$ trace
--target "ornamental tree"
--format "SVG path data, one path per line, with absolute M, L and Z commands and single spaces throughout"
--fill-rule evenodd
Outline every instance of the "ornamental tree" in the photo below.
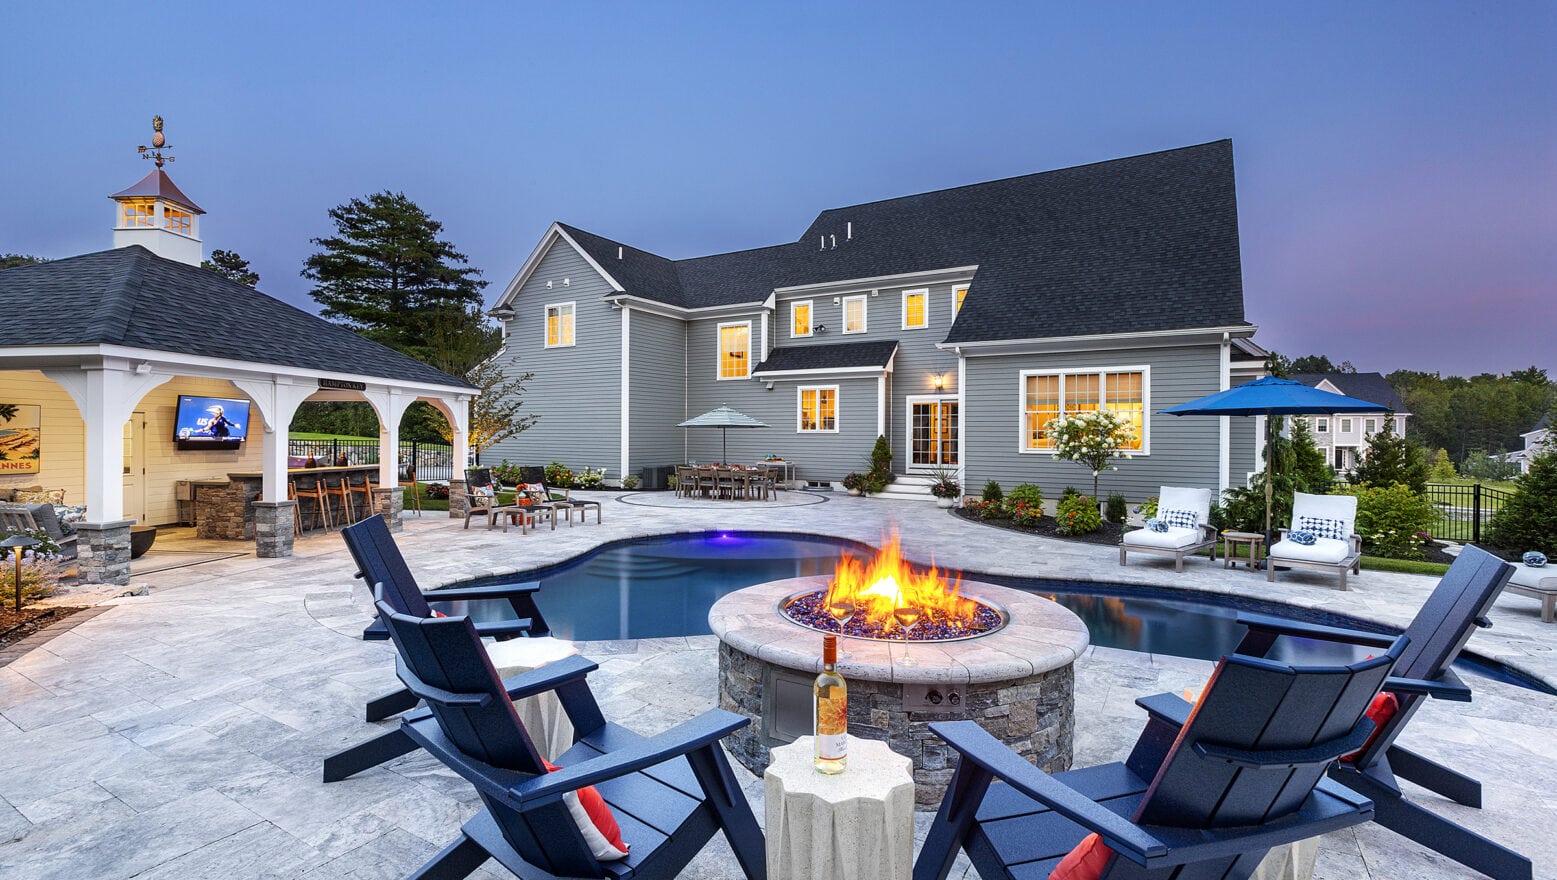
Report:
M 1516 555 L 1532 550 L 1557 557 L 1557 433 L 1551 433 L 1530 461 L 1529 472 L 1518 478 L 1516 490 L 1491 520 L 1489 541 L 1497 547 Z
M 1115 457 L 1132 458 L 1125 450 L 1135 443 L 1137 438 L 1132 425 L 1125 417 L 1112 410 L 1100 409 L 1080 413 L 1074 416 L 1061 416 L 1050 421 L 1046 428 L 1055 445 L 1054 460 L 1073 461 L 1091 470 L 1094 483 L 1092 497 L 1097 498 L 1099 474 L 1106 469 L 1118 470 L 1111 463 Z

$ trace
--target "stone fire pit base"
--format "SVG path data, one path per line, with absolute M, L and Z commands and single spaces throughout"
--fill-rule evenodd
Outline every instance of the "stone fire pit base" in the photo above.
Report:
M 1085 624 L 1070 611 L 1039 596 L 992 585 L 964 581 L 963 593 L 1005 608 L 1011 621 L 1000 631 L 974 639 L 952 642 L 905 644 L 846 639 L 840 649 L 852 655 L 838 664 L 849 685 L 849 734 L 882 741 L 912 761 L 917 809 L 936 809 L 956 766 L 949 748 L 928 729 L 931 722 L 972 719 L 1027 760 L 1050 772 L 1070 769 L 1073 738 L 1073 662 L 1089 643 Z M 777 604 L 794 593 L 826 586 L 826 576 L 771 582 L 721 597 L 710 612 L 711 627 L 719 639 L 719 697 L 721 707 L 754 720 L 725 741 L 739 762 L 760 776 L 767 767 L 769 749 L 810 733 L 810 682 L 820 670 L 821 634 L 781 617 Z M 916 665 L 900 665 L 906 651 Z

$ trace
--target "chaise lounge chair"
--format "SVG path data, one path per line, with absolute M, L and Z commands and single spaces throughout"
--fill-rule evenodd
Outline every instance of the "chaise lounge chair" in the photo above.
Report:
M 1246 880 L 1272 848 L 1365 822 L 1374 812 L 1370 801 L 1324 776 L 1334 760 L 1363 746 L 1375 728 L 1364 714 L 1408 640 L 1403 635 L 1381 656 L 1345 666 L 1297 667 L 1233 654 L 1220 660 L 1197 705 L 1166 694 L 1136 701 L 1150 717 L 1127 761 L 1049 775 L 1029 764 L 972 721 L 931 724 L 929 728 L 960 753 L 960 761 L 914 868 L 914 880 L 944 880 L 959 850 L 966 851 L 982 880 L 1048 877 L 1057 867 L 1080 864 L 1095 870 L 1078 875 L 1107 880 L 1168 880 L 1172 878 Z
M 1469 702 L 1472 694 L 1450 668 L 1477 627 L 1490 627 L 1487 615 L 1512 572 L 1512 566 L 1473 546 L 1466 546 L 1404 633 L 1410 641 L 1384 686 L 1399 707 L 1380 726 L 1379 735 L 1362 751 L 1330 768 L 1331 777 L 1376 802 L 1375 822 L 1497 880 L 1530 880 L 1532 861 L 1414 803 L 1406 797 L 1397 779 L 1405 779 L 1469 807 L 1481 807 L 1480 783 L 1395 743 L 1425 697 Z M 1390 644 L 1391 637 L 1243 613 L 1238 620 L 1250 628 L 1237 650 L 1242 655 L 1265 656 L 1280 636 L 1323 639 L 1375 647 Z
M 461 834 L 412 876 L 430 878 L 463 878 L 492 859 L 522 878 L 675 878 L 718 831 L 722 830 L 748 880 L 766 880 L 764 843 L 761 831 L 721 749 L 720 740 L 750 722 L 740 715 L 716 708 L 649 739 L 605 720 L 585 678 L 597 665 L 579 656 L 500 682 L 469 618 L 422 618 L 405 615 L 380 602 L 379 611 L 400 654 L 396 670 L 409 689 L 428 704 L 431 717 L 401 721 L 407 735 L 475 787 L 484 808 L 461 828 Z M 550 765 L 542 759 L 510 700 L 555 691 L 575 729 L 575 744 Z M 621 831 L 617 840 L 589 806 L 593 790 L 609 809 Z
M 1357 497 L 1342 495 L 1315 495 L 1297 492 L 1294 498 L 1291 528 L 1280 530 L 1281 539 L 1269 548 L 1266 559 L 1267 580 L 1273 582 L 1277 565 L 1293 568 L 1307 568 L 1333 572 L 1339 575 L 1341 591 L 1347 590 L 1347 573 L 1360 574 L 1361 543 L 1356 531 Z M 1295 531 L 1305 531 L 1314 536 L 1313 544 L 1300 544 L 1290 537 Z
M 1165 521 L 1165 531 L 1155 531 L 1148 527 L 1125 533 L 1119 546 L 1119 561 L 1121 566 L 1126 565 L 1126 552 L 1166 554 L 1174 557 L 1175 571 L 1182 572 L 1185 556 L 1209 547 L 1213 563 L 1216 558 L 1217 532 L 1209 523 L 1212 492 L 1207 489 L 1185 488 L 1163 486 L 1159 492 L 1158 518 Z

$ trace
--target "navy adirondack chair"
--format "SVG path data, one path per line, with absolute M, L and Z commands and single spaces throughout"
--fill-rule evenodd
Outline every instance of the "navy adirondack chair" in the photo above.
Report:
M 648 739 L 604 720 L 585 678 L 597 665 L 577 655 L 501 682 L 468 618 L 422 618 L 398 613 L 381 601 L 378 608 L 400 653 L 397 671 L 404 683 L 430 707 L 432 717 L 401 721 L 409 736 L 474 786 L 486 808 L 462 827 L 462 833 L 413 877 L 462 878 L 492 858 L 521 878 L 674 878 L 717 832 L 723 831 L 747 879 L 765 879 L 763 836 L 720 748 L 720 740 L 750 722 L 743 717 L 717 708 Z M 510 699 L 555 691 L 575 729 L 575 744 L 556 760 L 561 769 L 549 774 Z M 587 846 L 562 797 L 584 786 L 595 786 L 614 813 L 630 855 L 619 861 L 598 861 Z
M 1383 724 L 1379 735 L 1354 760 L 1342 761 L 1331 769 L 1330 776 L 1375 801 L 1375 822 L 1497 880 L 1530 880 L 1533 870 L 1531 860 L 1430 811 L 1406 798 L 1396 778 L 1408 780 L 1466 806 L 1480 807 L 1482 800 L 1480 782 L 1398 745 L 1396 740 L 1426 697 L 1468 702 L 1472 694 L 1450 668 L 1477 627 L 1491 627 L 1487 614 L 1512 573 L 1513 566 L 1474 546 L 1465 547 L 1405 632 L 1411 641 L 1383 688 L 1396 696 L 1399 710 Z M 1246 613 L 1238 620 L 1250 627 L 1237 652 L 1264 657 L 1281 635 L 1342 641 L 1371 647 L 1390 644 L 1389 636 L 1307 624 Z
M 930 728 L 960 754 L 959 764 L 914 868 L 914 880 L 944 880 L 959 850 L 965 849 L 982 879 L 1045 878 L 1090 831 L 1110 850 L 1099 876 L 1109 880 L 1246 880 L 1271 848 L 1364 822 L 1373 814 L 1369 800 L 1325 777 L 1327 767 L 1342 755 L 1360 748 L 1375 728 L 1364 714 L 1408 640 L 1402 635 L 1384 655 L 1347 666 L 1297 667 L 1260 658 L 1231 655 L 1221 659 L 1196 706 L 1165 694 L 1136 701 L 1150 717 L 1127 761 L 1048 775 L 1025 761 L 973 722 L 936 723 Z
M 357 576 L 380 586 L 376 600 L 381 598 L 397 611 L 418 617 L 430 617 L 434 614 L 380 515 L 342 529 L 342 535 L 358 568 Z M 527 583 L 481 587 L 459 587 L 436 591 L 435 601 L 506 599 L 518 619 L 475 624 L 480 635 L 503 639 L 526 635 L 537 637 L 549 635 L 549 629 L 534 599 L 539 584 Z M 324 782 L 333 782 L 413 751 L 417 746 L 397 727 L 324 759 Z M 418 698 L 407 689 L 402 688 L 367 702 L 365 719 L 371 723 L 415 708 Z M 386 640 L 389 635 L 381 619 L 377 617 L 362 633 L 365 640 Z

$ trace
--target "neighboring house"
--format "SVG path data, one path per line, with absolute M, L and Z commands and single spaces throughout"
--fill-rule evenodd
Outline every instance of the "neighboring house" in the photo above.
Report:
M 1385 419 L 1393 417 L 1395 435 L 1404 437 L 1408 415 L 1404 402 L 1380 373 L 1309 373 L 1292 375 L 1291 379 L 1319 389 L 1381 404 L 1385 408 L 1379 412 L 1311 416 L 1307 418 L 1308 425 L 1317 445 L 1337 472 L 1344 472 L 1355 467 L 1364 456 L 1371 436 L 1384 428 Z
M 1532 461 L 1542 445 L 1547 442 L 1552 430 L 1553 420 L 1553 413 L 1547 413 L 1538 423 L 1534 430 L 1521 434 L 1524 444 L 1524 448 L 1509 454 L 1508 459 L 1517 463 L 1521 474 L 1529 474 Z
M 899 474 L 926 475 L 939 468 L 959 471 L 971 492 L 987 481 L 1039 483 L 1049 497 L 1091 478 L 1072 462 L 1054 462 L 1046 424 L 1057 414 L 1101 407 L 1123 411 L 1138 425 L 1139 441 L 1102 488 L 1142 499 L 1164 484 L 1224 488 L 1253 469 L 1252 427 L 1236 419 L 1163 417 L 1156 412 L 1259 374 L 1258 357 L 1239 346 L 1256 331 L 1244 316 L 1231 142 L 1225 141 L 824 211 L 790 244 L 675 261 L 558 222 L 550 226 L 491 312 L 503 323 L 505 354 L 515 371 L 532 371 L 525 407 L 541 417 L 534 427 L 486 452 L 488 459 L 605 467 L 611 482 L 649 467 L 719 458 L 720 431 L 676 428 L 676 423 L 726 403 L 772 427 L 728 432 L 731 461 L 754 462 L 771 453 L 796 462 L 801 480 L 830 483 L 863 468 L 876 436 L 889 437 Z

